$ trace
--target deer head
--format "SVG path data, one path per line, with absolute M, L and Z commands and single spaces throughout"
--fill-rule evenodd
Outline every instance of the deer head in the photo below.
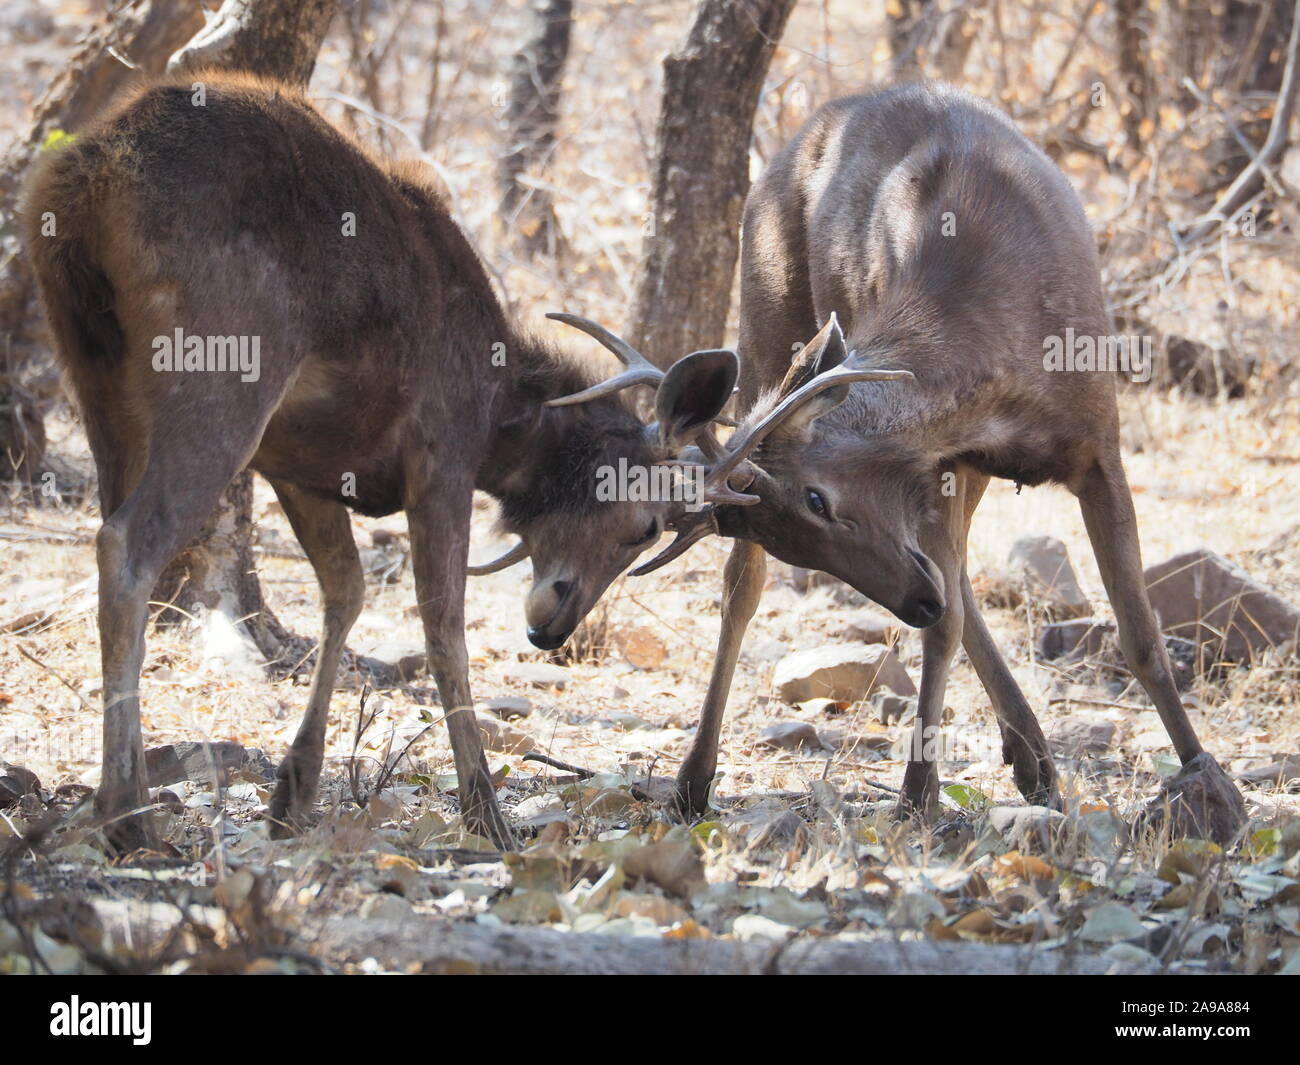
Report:
M 503 528 L 517 535 L 520 541 L 497 561 L 468 570 L 473 575 L 490 573 L 531 557 L 534 580 L 525 607 L 529 641 L 547 650 L 561 645 L 616 577 L 660 537 L 665 528 L 676 527 L 706 502 L 693 490 L 703 479 L 693 463 L 680 457 L 695 436 L 717 416 L 733 392 L 739 366 L 733 352 L 722 350 L 701 350 L 683 357 L 665 372 L 657 368 L 623 340 L 589 319 L 559 313 L 547 315 L 593 336 L 619 358 L 626 368 L 619 375 L 574 393 L 547 400 L 515 443 L 508 461 L 513 475 L 500 494 Z M 654 422 L 643 424 L 618 394 L 637 386 L 654 388 Z
M 837 425 L 823 418 L 849 398 L 851 384 L 862 381 L 887 382 L 912 379 L 909 371 L 883 369 L 849 350 L 834 314 L 818 334 L 799 352 L 780 387 L 759 401 L 725 447 L 711 440 L 702 447 L 707 468 L 706 489 L 714 505 L 706 512 L 685 517 L 678 522 L 679 541 L 635 572 L 650 572 L 710 533 L 750 540 L 786 563 L 832 573 L 912 626 L 927 627 L 944 614 L 947 593 L 939 569 L 920 551 L 919 529 L 937 515 L 938 478 L 908 453 L 892 448 L 853 427 Z

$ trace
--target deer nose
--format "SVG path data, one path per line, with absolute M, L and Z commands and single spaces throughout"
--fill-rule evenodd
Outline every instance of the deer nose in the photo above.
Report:
M 914 627 L 924 628 L 934 624 L 943 616 L 945 609 L 944 604 L 934 599 L 922 599 L 912 603 L 912 612 L 914 619 Z
M 535 583 L 528 596 L 525 608 L 525 614 L 530 633 L 534 631 L 542 632 L 549 629 L 556 618 L 564 609 L 576 587 L 576 582 L 563 579 L 551 579 Z
M 920 571 L 917 575 L 920 579 L 914 586 L 906 605 L 904 620 L 915 628 L 926 628 L 938 622 L 944 615 L 946 608 L 943 592 L 943 577 L 935 564 L 919 551 L 908 549 L 908 553 Z

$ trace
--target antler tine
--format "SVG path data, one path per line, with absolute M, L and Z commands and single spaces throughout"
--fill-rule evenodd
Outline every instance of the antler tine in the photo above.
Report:
M 740 463 L 768 434 L 811 398 L 829 389 L 861 381 L 913 380 L 914 374 L 905 370 L 886 370 L 854 367 L 847 361 L 818 376 L 780 401 L 766 416 L 744 433 L 740 439 L 729 443 L 728 454 L 709 473 L 706 479 L 706 490 L 721 486 Z
M 513 565 L 527 558 L 530 553 L 524 541 L 520 541 L 505 553 L 493 561 L 480 566 L 469 565 L 466 569 L 467 574 L 473 576 L 480 576 L 494 573 Z
M 591 336 L 618 357 L 628 369 L 614 377 L 574 394 L 546 401 L 545 406 L 554 407 L 577 404 L 639 385 L 658 386 L 666 374 L 628 343 L 599 324 L 587 318 L 562 312 L 552 312 L 545 315 L 550 319 L 562 322 Z
M 632 576 L 642 576 L 660 568 L 685 553 L 691 546 L 710 535 L 719 534 L 714 507 L 707 506 L 692 516 L 690 527 L 679 531 L 670 545 L 647 562 L 630 571 Z

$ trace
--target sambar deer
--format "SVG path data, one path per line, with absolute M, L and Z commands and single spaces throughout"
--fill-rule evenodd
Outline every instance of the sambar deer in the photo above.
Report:
M 78 402 L 97 468 L 103 525 L 97 537 L 104 713 L 103 779 L 96 798 L 116 845 L 130 848 L 150 842 L 149 825 L 137 814 L 147 803 L 138 692 L 150 591 L 166 563 L 197 533 L 233 476 L 248 467 L 267 477 L 316 572 L 325 620 L 304 719 L 279 772 L 269 812 L 277 835 L 302 823 L 313 803 L 321 767 L 330 696 L 347 634 L 362 607 L 364 583 L 347 512 L 377 516 L 405 510 L 428 659 L 446 713 L 466 825 L 504 846 L 512 836 L 497 804 L 472 711 L 464 636 L 464 589 L 473 491 L 480 488 L 500 500 L 504 526 L 522 539 L 499 566 L 532 554 L 534 577 L 525 610 L 532 642 L 545 649 L 561 645 L 608 585 L 683 508 L 670 501 L 602 502 L 595 498 L 596 470 L 607 465 L 649 466 L 669 459 L 729 400 L 738 368 L 731 352 L 694 352 L 662 374 L 585 318 L 555 316 L 593 335 L 634 365 L 608 384 L 508 322 L 480 262 L 421 167 L 380 163 L 324 120 L 295 90 L 247 77 L 200 74 L 140 90 L 68 146 L 46 154 L 26 194 L 25 234 L 65 375 Z M 628 382 L 655 385 L 657 424 L 644 426 L 616 392 Z M 229 340 L 256 338 L 261 363 L 223 366 L 204 337 L 233 353 Z M 174 335 L 178 342 L 175 365 L 158 357 Z
M 749 196 L 744 215 L 739 346 L 743 421 L 724 451 L 715 440 L 707 447 L 708 483 L 759 498 L 748 506 L 719 505 L 685 518 L 674 546 L 635 572 L 647 572 L 711 531 L 737 539 L 725 569 L 720 642 L 698 731 L 677 778 L 678 801 L 688 812 L 703 812 L 712 779 L 723 712 L 744 632 L 761 596 L 766 552 L 788 563 L 830 573 L 924 632 L 916 737 L 898 811 L 931 813 L 939 790 L 936 764 L 925 758 L 939 724 L 949 666 L 961 641 L 992 703 L 1016 784 L 1031 803 L 1057 802 L 1055 768 L 1041 729 L 981 619 L 966 570 L 966 530 L 990 478 L 1064 485 L 1077 497 L 1118 626 L 1124 656 L 1156 707 L 1183 763 L 1204 754 L 1174 685 L 1165 647 L 1145 591 L 1134 510 L 1121 460 L 1115 372 L 1053 372 L 1044 352 L 1066 337 L 1104 338 L 1108 322 L 1093 235 L 1081 205 L 1062 172 L 997 110 L 960 90 L 918 83 L 843 99 L 823 107 L 770 165 Z M 1207 754 L 1200 761 L 1227 799 L 1225 837 L 1245 820 L 1239 796 Z

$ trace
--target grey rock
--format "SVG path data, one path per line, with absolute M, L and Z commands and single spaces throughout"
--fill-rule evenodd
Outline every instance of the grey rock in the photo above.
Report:
M 781 660 L 775 670 L 774 683 L 781 698 L 788 703 L 797 703 L 820 697 L 851 703 L 867 697 L 879 687 L 885 687 L 903 695 L 915 695 L 916 688 L 901 663 L 891 650 L 881 645 L 844 645 L 825 646 L 796 652 Z
M 511 720 L 527 717 L 531 714 L 533 708 L 531 702 L 528 698 L 520 696 L 504 696 L 490 698 L 480 702 L 478 706 L 504 720 Z
M 783 849 L 806 846 L 809 836 L 808 826 L 804 820 L 793 811 L 788 810 L 776 814 L 766 821 L 755 825 L 749 845 L 754 850 Z
M 564 689 L 569 679 L 569 673 L 563 668 L 549 663 L 531 662 L 521 662 L 508 667 L 505 672 L 505 678 L 508 682 L 540 688 Z
M 1064 814 L 1044 806 L 1026 806 L 1022 807 L 997 806 L 989 808 L 985 816 L 989 825 L 1011 847 L 1028 850 L 1046 850 L 1051 848 L 1057 837 L 1068 830 L 1069 824 Z
M 841 631 L 843 638 L 869 644 L 894 644 L 901 633 L 902 627 L 900 623 L 876 611 L 864 608 L 854 611 L 845 617 Z
M 798 591 L 806 594 L 817 588 L 824 588 L 828 590 L 832 598 L 838 603 L 849 605 L 859 605 L 869 602 L 866 597 L 833 575 L 822 571 L 808 570 L 797 567 L 791 567 L 790 584 Z
M 359 915 L 364 919 L 375 919 L 397 921 L 403 921 L 414 916 L 414 910 L 410 902 L 399 895 L 386 891 L 380 891 L 367 898 L 360 908 Z
M 1166 632 L 1197 645 L 1203 661 L 1224 658 L 1240 661 L 1256 660 L 1266 649 L 1293 644 L 1300 632 L 1300 610 L 1248 576 L 1243 569 L 1203 547 L 1148 568 L 1144 573 L 1149 598 Z
M 543 793 L 538 795 L 530 796 L 519 803 L 512 812 L 514 819 L 523 826 L 538 828 L 557 821 L 565 821 L 567 817 L 567 810 L 563 801 L 559 796 L 551 793 Z
M 828 730 L 820 733 L 822 744 L 826 747 L 835 749 L 843 754 L 863 754 L 888 751 L 892 746 L 893 740 L 887 733 L 854 732 L 846 734 L 837 730 Z
M 1021 538 L 1012 546 L 1008 561 L 1013 575 L 1026 583 L 1030 593 L 1052 618 L 1071 618 L 1084 617 L 1091 613 L 1091 605 L 1079 586 L 1064 543 L 1052 537 L 1039 535 Z
M 879 719 L 882 724 L 889 724 L 893 722 L 904 723 L 908 718 L 909 712 L 914 715 L 917 707 L 917 698 L 886 691 L 877 693 L 874 700 L 879 712 Z
M 1242 769 L 1235 774 L 1238 780 L 1267 787 L 1277 787 L 1289 790 L 1300 785 L 1300 755 L 1276 755 L 1255 765 Z
M 426 653 L 422 644 L 410 641 L 400 641 L 387 640 L 377 642 L 362 649 L 361 653 L 387 665 L 395 671 L 402 680 L 411 680 L 426 669 Z
M 1075 716 L 1056 720 L 1050 723 L 1046 731 L 1046 738 L 1053 753 L 1064 757 L 1077 759 L 1103 754 L 1109 750 L 1114 743 L 1117 729 L 1114 722 L 1101 718 Z
M 27 795 L 40 795 L 40 781 L 36 774 L 24 767 L 6 762 L 0 761 L 0 808 L 9 808 L 18 804 Z
M 188 780 L 213 786 L 227 781 L 229 772 L 241 768 L 244 764 L 247 752 L 241 744 L 231 741 L 184 742 L 151 748 L 145 751 L 145 761 L 147 784 L 152 789 Z
M 1115 639 L 1116 630 L 1113 623 L 1093 618 L 1082 618 L 1048 623 L 1041 628 L 1039 639 L 1039 651 L 1043 659 L 1050 660 L 1072 655 L 1091 657 L 1110 654 L 1116 650 Z
M 821 741 L 814 727 L 806 722 L 784 722 L 765 728 L 760 735 L 760 742 L 768 746 L 786 750 L 821 749 Z
M 475 717 L 482 745 L 487 750 L 503 753 L 527 753 L 532 747 L 531 738 L 525 733 L 508 725 L 493 715 L 477 711 Z

